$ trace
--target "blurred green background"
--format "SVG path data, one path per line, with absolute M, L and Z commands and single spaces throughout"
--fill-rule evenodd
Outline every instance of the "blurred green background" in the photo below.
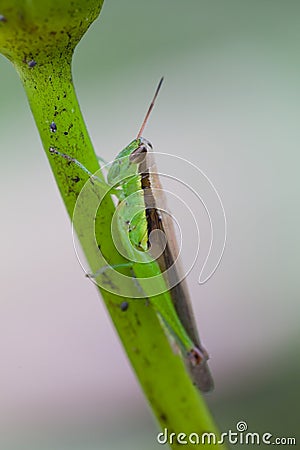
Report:
M 249 431 L 299 437 L 299 262 L 299 134 L 300 92 L 299 88 L 300 4 L 296 1 L 256 0 L 252 1 L 154 0 L 150 2 L 106 0 L 100 18 L 91 28 L 78 47 L 74 59 L 73 73 L 79 99 L 86 122 L 98 154 L 109 160 L 134 137 L 160 76 L 165 75 L 165 83 L 145 134 L 157 150 L 185 157 L 203 170 L 214 183 L 222 197 L 228 219 L 228 241 L 222 264 L 212 279 L 202 287 L 197 284 L 198 273 L 193 270 L 188 279 L 202 338 L 210 352 L 216 390 L 206 398 L 222 431 L 233 430 L 239 420 L 247 421 Z M 156 425 L 95 289 L 85 278 L 74 254 L 70 224 L 54 183 L 20 81 L 9 62 L 0 56 L 1 102 L 1 206 L 0 399 L 0 448 L 4 450 L 41 450 L 152 449 L 161 447 L 156 443 Z

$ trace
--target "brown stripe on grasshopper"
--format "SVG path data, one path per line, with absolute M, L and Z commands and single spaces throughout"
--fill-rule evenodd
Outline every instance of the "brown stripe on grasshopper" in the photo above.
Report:
M 155 238 L 161 241 L 157 244 L 163 250 L 157 260 L 160 269 L 166 278 L 167 285 L 171 286 L 170 293 L 172 301 L 178 316 L 191 340 L 196 345 L 189 350 L 186 356 L 186 363 L 193 379 L 194 384 L 201 390 L 205 392 L 212 390 L 214 384 L 207 362 L 209 358 L 208 354 L 201 344 L 185 280 L 179 281 L 180 279 L 178 272 L 174 265 L 178 255 L 175 232 L 172 220 L 165 213 L 163 217 L 160 212 L 156 207 L 155 197 L 153 190 L 158 189 L 163 193 L 157 172 L 154 165 L 151 163 L 151 173 L 148 168 L 148 159 L 149 153 L 152 149 L 152 145 L 142 137 L 143 143 L 134 153 L 132 157 L 133 161 L 139 164 L 138 172 L 140 173 L 141 181 L 141 187 L 143 190 L 148 233 L 148 245 L 150 248 L 150 236 L 153 231 L 158 230 L 162 232 L 155 234 Z

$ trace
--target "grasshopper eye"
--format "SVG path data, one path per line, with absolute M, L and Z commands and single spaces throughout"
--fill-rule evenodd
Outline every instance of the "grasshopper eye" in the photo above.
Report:
M 137 148 L 137 149 L 133 151 L 129 157 L 129 161 L 132 163 L 138 164 L 142 162 L 143 162 L 147 154 L 147 149 L 145 145 L 142 145 Z

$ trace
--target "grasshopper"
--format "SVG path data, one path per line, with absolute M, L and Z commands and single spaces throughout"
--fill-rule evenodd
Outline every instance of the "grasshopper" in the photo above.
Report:
M 111 164 L 107 174 L 106 182 L 94 175 L 76 159 L 52 147 L 48 150 L 53 154 L 65 158 L 69 163 L 73 163 L 88 174 L 92 182 L 98 184 L 117 197 L 120 207 L 117 222 L 117 227 L 120 241 L 125 251 L 128 262 L 110 267 L 116 269 L 122 266 L 127 266 L 131 268 L 135 281 L 139 286 L 144 298 L 149 298 L 149 302 L 155 310 L 163 324 L 166 333 L 174 339 L 180 349 L 189 372 L 195 385 L 203 392 L 210 391 L 213 387 L 213 380 L 207 364 L 208 354 L 201 345 L 185 280 L 180 277 L 178 263 L 174 264 L 177 259 L 178 251 L 173 223 L 168 214 L 162 214 L 157 205 L 157 195 L 163 196 L 163 191 L 155 167 L 151 143 L 141 136 L 145 127 L 162 84 L 163 77 L 159 83 L 151 103 L 136 138 L 120 152 Z M 158 293 L 149 297 L 149 284 L 153 279 Z M 94 279 L 108 267 L 101 267 L 98 272 L 89 276 Z

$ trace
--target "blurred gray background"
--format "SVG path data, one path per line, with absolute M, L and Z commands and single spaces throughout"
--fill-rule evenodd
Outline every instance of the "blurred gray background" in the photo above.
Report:
M 246 420 L 250 431 L 269 432 L 276 436 L 296 436 L 299 431 L 299 259 L 299 131 L 300 95 L 299 91 L 300 5 L 297 1 L 256 0 L 250 1 L 154 0 L 150 2 L 106 0 L 100 18 L 91 28 L 78 47 L 74 58 L 73 73 L 80 104 L 92 139 L 99 155 L 110 161 L 135 135 L 160 76 L 165 74 L 165 83 L 144 136 L 151 140 L 156 150 L 184 157 L 202 169 L 214 183 L 223 200 L 228 222 L 228 241 L 222 264 L 210 281 L 201 287 L 197 283 L 199 273 L 193 270 L 188 279 L 201 336 L 210 353 L 216 388 L 206 399 L 222 431 L 234 430 L 238 420 Z M 147 449 L 160 448 L 156 441 L 157 427 L 95 288 L 83 275 L 74 253 L 70 224 L 52 177 L 20 81 L 9 62 L 0 56 L 1 103 L 1 202 L 0 401 L 0 447 L 6 450 L 46 450 Z

